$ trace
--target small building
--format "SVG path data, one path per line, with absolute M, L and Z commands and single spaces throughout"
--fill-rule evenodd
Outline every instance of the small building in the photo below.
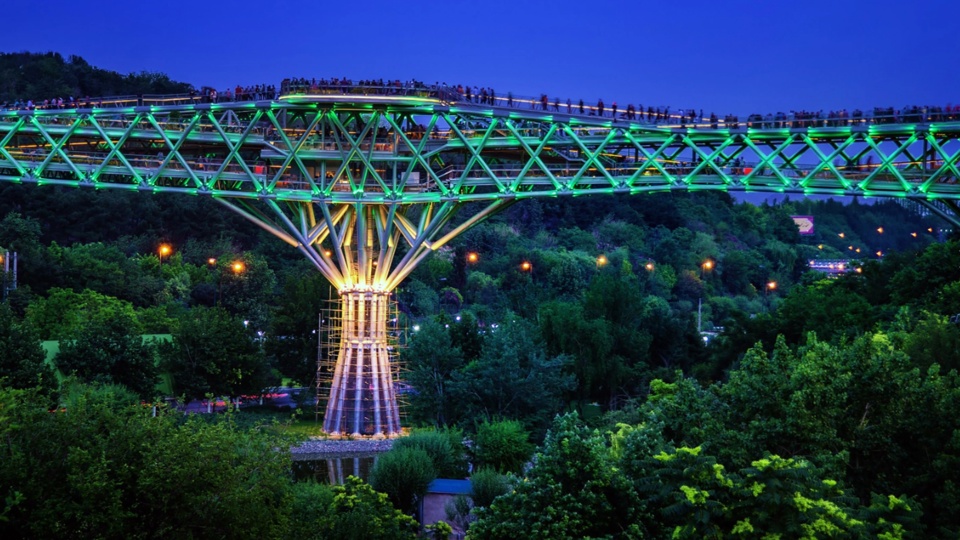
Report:
M 469 496 L 472 491 L 470 480 L 444 479 L 435 479 L 428 487 L 426 494 L 420 502 L 419 515 L 422 526 L 432 525 L 439 521 L 449 522 L 446 513 L 446 506 L 448 502 L 452 502 L 459 495 Z M 452 538 L 463 538 L 463 532 L 455 529 Z

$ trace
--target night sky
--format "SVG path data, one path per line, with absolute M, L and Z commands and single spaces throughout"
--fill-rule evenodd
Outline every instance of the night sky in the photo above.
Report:
M 99 67 L 125 72 L 145 70 L 166 72 L 175 79 L 222 88 L 238 84 L 277 83 L 287 76 L 405 79 L 494 87 L 498 94 L 548 95 L 612 102 L 700 109 L 719 114 L 874 107 L 960 102 L 960 44 L 954 28 L 960 17 L 960 0 L 782 1 L 771 0 L 658 2 L 621 1 L 493 2 L 293 2 L 278 0 L 206 2 L 140 2 L 104 0 L 91 4 L 54 0 L 43 2 L 9 2 L 4 4 L 0 51 L 53 51 L 81 56 Z

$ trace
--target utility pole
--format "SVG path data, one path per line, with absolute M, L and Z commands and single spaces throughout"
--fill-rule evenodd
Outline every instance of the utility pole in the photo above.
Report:
M 698 334 L 701 332 L 701 326 L 702 304 L 702 297 L 698 299 Z
M 18 252 L 4 252 L 0 257 L 0 261 L 3 265 L 3 270 L 2 289 L 0 289 L 0 301 L 5 302 L 8 291 L 15 290 L 17 286 Z M 12 265 L 12 281 L 10 286 L 8 286 L 8 277 L 7 277 L 11 270 Z

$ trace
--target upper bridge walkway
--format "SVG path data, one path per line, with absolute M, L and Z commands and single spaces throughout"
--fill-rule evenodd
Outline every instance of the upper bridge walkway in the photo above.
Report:
M 613 111 L 593 106 L 568 105 L 558 100 L 544 101 L 511 95 L 464 96 L 444 88 L 322 85 L 308 88 L 288 87 L 274 100 L 213 102 L 197 96 L 145 96 L 92 100 L 72 109 L 0 110 L 0 181 L 148 191 L 182 192 L 231 198 L 348 203 L 400 204 L 444 201 L 455 202 L 606 193 L 638 193 L 674 190 L 709 190 L 900 197 L 922 201 L 960 199 L 960 117 L 951 112 L 929 111 L 830 118 L 780 116 L 708 121 L 661 112 L 660 122 L 640 112 Z

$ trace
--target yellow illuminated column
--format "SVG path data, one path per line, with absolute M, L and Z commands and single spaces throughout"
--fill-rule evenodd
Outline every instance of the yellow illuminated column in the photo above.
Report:
M 369 436 L 378 438 L 397 436 L 400 432 L 399 412 L 394 389 L 393 372 L 389 351 L 387 324 L 389 293 L 381 291 L 355 290 L 341 292 L 342 308 L 342 335 L 324 422 L 324 431 L 332 435 Z

